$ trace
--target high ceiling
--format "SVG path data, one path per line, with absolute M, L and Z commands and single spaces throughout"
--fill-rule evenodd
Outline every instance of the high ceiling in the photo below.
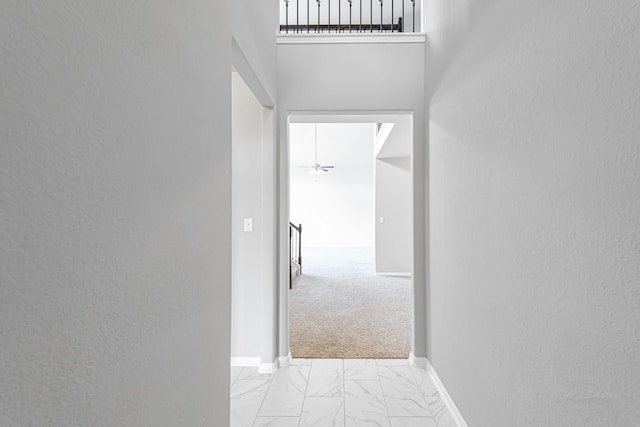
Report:
M 333 165 L 343 170 L 347 168 L 370 168 L 372 163 L 374 147 L 374 123 L 292 123 L 290 127 L 290 163 L 294 169 L 291 173 L 295 173 L 298 166 L 308 167 L 315 163 L 314 146 L 314 138 L 315 129 L 317 125 L 317 158 L 319 163 L 323 165 Z M 298 171 L 305 172 L 304 168 Z

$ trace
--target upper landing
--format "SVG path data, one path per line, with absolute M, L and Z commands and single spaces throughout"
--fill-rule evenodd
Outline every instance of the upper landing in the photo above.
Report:
M 277 40 L 278 44 L 385 43 L 422 43 L 426 38 L 423 31 L 422 6 L 422 0 L 281 0 L 280 13 L 280 25 L 278 29 Z

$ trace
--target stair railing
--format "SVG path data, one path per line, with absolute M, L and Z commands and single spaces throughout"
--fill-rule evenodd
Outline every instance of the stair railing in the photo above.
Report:
M 302 260 L 301 251 L 302 229 L 302 224 L 296 225 L 290 222 L 289 225 L 289 243 L 290 263 L 295 262 L 299 267 L 299 273 L 302 274 Z M 289 265 L 289 289 L 293 288 L 292 287 L 293 279 L 291 269 L 291 265 Z

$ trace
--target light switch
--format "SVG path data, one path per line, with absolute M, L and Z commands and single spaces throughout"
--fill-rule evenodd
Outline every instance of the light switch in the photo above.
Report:
M 380 216 L 382 217 L 379 217 L 379 223 L 382 223 L 380 224 L 384 223 L 384 217 Z
M 244 218 L 244 231 L 247 232 L 252 232 L 253 230 L 252 218 Z

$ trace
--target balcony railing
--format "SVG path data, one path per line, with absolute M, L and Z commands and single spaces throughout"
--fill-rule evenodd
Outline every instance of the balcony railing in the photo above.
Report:
M 418 32 L 417 21 L 416 0 L 283 0 L 284 10 L 281 10 L 281 17 L 280 34 L 286 34 L 373 33 Z

